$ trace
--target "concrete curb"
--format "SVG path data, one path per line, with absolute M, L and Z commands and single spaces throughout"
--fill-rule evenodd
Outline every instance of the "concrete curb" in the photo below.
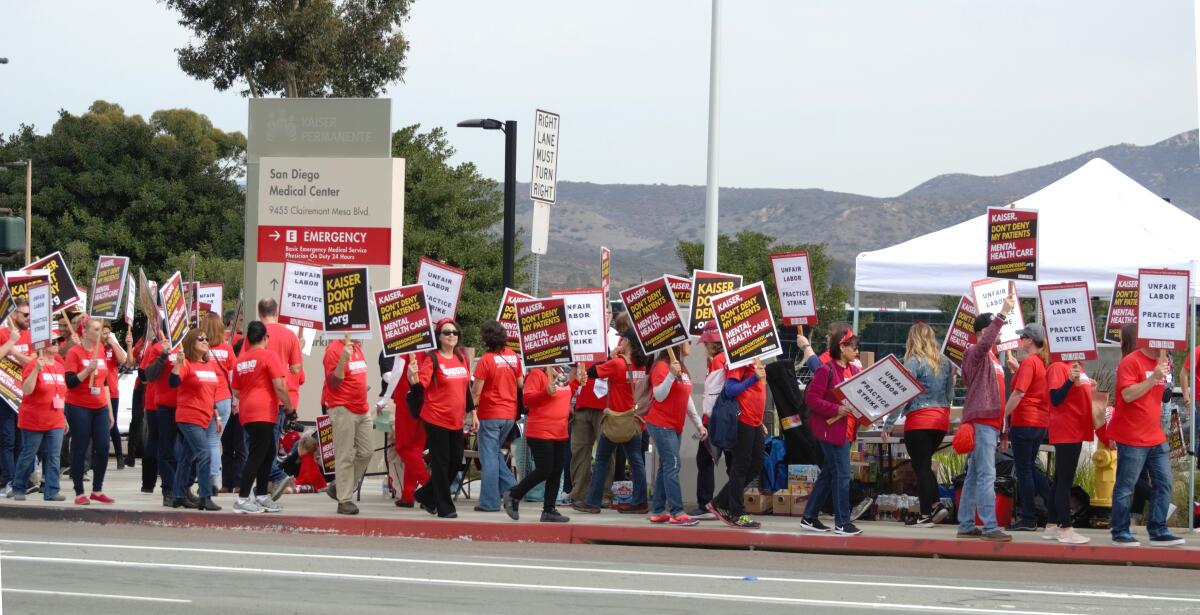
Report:
M 643 546 L 763 550 L 784 552 L 916 557 L 1109 565 L 1130 565 L 1200 569 L 1200 551 L 1189 548 L 1120 547 L 1105 545 L 1068 546 L 1050 542 L 991 543 L 979 540 L 943 539 L 912 539 L 863 535 L 848 537 L 821 534 L 748 531 L 713 526 L 685 528 L 651 526 L 637 527 L 576 523 L 555 524 L 487 522 L 428 519 L 392 519 L 355 516 L 243 515 L 225 512 L 207 513 L 188 511 L 144 512 L 97 507 L 78 508 L 3 506 L 5 519 L 197 528 L 362 536 L 379 536 L 447 540 L 565 544 L 613 544 Z

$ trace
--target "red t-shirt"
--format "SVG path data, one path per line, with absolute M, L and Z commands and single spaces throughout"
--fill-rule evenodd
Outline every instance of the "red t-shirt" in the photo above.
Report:
M 157 359 L 160 354 L 166 353 L 167 358 L 158 377 L 154 382 L 154 398 L 157 405 L 163 407 L 176 408 L 178 399 L 178 388 L 169 386 L 169 377 L 177 361 L 177 353 L 165 350 L 161 343 L 156 343 L 152 350 L 151 362 Z
M 1051 407 L 1049 426 L 1050 444 L 1090 442 L 1094 439 L 1094 430 L 1091 409 L 1092 382 L 1082 370 L 1078 381 L 1072 385 L 1062 403 Z M 1049 390 L 1060 389 L 1069 379 L 1070 363 L 1060 361 L 1052 364 L 1047 371 L 1047 379 Z
M 726 356 L 722 353 L 715 356 L 709 363 L 709 373 L 724 369 L 727 362 Z
M 157 385 L 155 381 L 151 381 L 142 384 L 144 391 L 143 397 L 144 409 L 147 411 L 154 411 L 157 409 L 156 394 Z M 139 370 L 145 370 L 153 361 L 159 353 L 161 346 L 157 341 L 145 352 L 139 355 L 142 359 L 138 365 Z M 135 346 L 135 353 L 140 353 L 144 340 Z
M 105 344 L 103 352 L 104 359 L 108 372 L 107 382 L 109 389 L 109 394 L 111 398 L 116 399 L 119 395 L 118 383 L 119 365 L 115 357 L 115 353 L 109 345 Z
M 211 355 L 210 359 L 219 379 L 214 401 L 220 402 L 231 397 L 229 383 L 236 361 L 236 357 L 231 345 L 223 342 L 215 346 L 210 346 Z
M 179 377 L 181 381 L 177 391 L 176 422 L 193 424 L 206 428 L 211 422 L 214 411 L 215 397 L 220 377 L 217 366 L 212 362 L 194 362 L 185 360 L 180 369 Z
M 623 357 L 617 356 L 596 366 L 596 373 L 598 378 L 607 378 L 609 387 L 608 400 L 609 404 L 607 407 L 618 413 L 630 411 L 634 408 L 634 404 L 632 384 L 632 373 Z
M 576 409 L 590 409 L 603 410 L 607 405 L 608 395 L 598 396 L 595 392 L 596 383 L 594 379 L 580 389 L 576 401 Z M 589 369 L 594 366 L 598 367 L 602 362 L 592 362 L 585 365 L 584 370 Z
M 31 338 L 29 329 L 20 332 L 17 342 L 13 347 L 11 351 L 31 358 L 33 354 L 31 347 Z M 10 331 L 6 326 L 0 329 L 0 344 L 7 343 L 11 336 Z
M 312 453 L 304 455 L 300 455 L 300 469 L 296 477 L 296 485 L 311 485 L 314 491 L 319 491 L 326 488 L 328 484 L 326 480 L 320 462 L 319 464 L 315 456 L 320 454 L 318 450 Z
M 1004 400 L 1006 390 L 1004 378 L 1004 371 L 1003 366 L 993 352 L 989 352 L 989 356 L 996 374 L 999 399 Z M 998 430 L 1003 430 L 1004 413 L 1000 412 L 998 416 L 994 418 L 982 419 L 975 419 L 968 422 L 991 426 Z
M 650 410 L 645 419 L 647 423 L 660 427 L 674 430 L 677 434 L 682 432 L 692 388 L 692 383 L 687 372 L 683 370 L 679 377 L 675 379 L 671 386 L 667 397 L 661 402 L 652 397 Z M 667 361 L 656 361 L 653 365 L 650 372 L 650 382 L 652 389 L 657 387 L 666 380 L 671 371 Z
M 407 378 L 407 370 L 409 357 L 413 355 L 403 355 L 395 358 L 395 362 L 393 368 L 396 380 L 396 385 L 393 391 L 392 398 L 397 408 L 402 409 L 405 414 L 408 414 L 407 407 L 407 394 L 411 387 Z
M 760 379 L 753 385 L 743 391 L 736 399 L 740 408 L 739 421 L 751 427 L 757 427 L 762 425 L 766 398 L 765 382 Z M 727 370 L 726 378 L 741 381 L 756 375 L 753 365 L 747 365 L 736 369 Z
M 293 374 L 290 368 L 294 365 L 302 365 L 303 361 L 298 338 L 285 326 L 278 323 L 266 323 L 268 336 L 267 349 L 276 353 L 287 371 L 287 385 L 293 408 L 298 408 L 299 389 L 302 381 L 301 374 Z
M 277 378 L 285 378 L 288 373 L 276 353 L 268 349 L 244 347 L 235 364 L 233 374 L 233 389 L 238 391 L 239 407 L 239 417 L 242 424 L 257 422 L 275 423 L 278 415 L 279 400 L 276 394 L 272 381 Z
M 433 363 L 428 353 L 421 353 L 419 361 L 419 382 L 425 387 L 424 402 L 421 412 L 421 419 L 427 423 L 451 430 L 461 430 L 464 425 L 467 390 L 470 380 L 470 373 L 465 362 L 456 356 L 447 358 L 439 353 L 437 357 L 439 372 L 435 380 L 433 376 Z
M 65 382 L 63 366 L 56 360 L 50 365 L 43 367 L 39 375 L 33 393 L 23 396 L 19 409 L 17 424 L 18 428 L 31 431 L 46 431 L 65 428 L 64 405 L 67 390 Z M 22 382 L 31 374 L 38 362 L 35 358 L 24 366 L 22 372 Z
M 1012 413 L 1009 424 L 1014 427 L 1035 427 L 1044 428 L 1049 425 L 1049 402 L 1046 378 L 1046 366 L 1039 355 L 1031 354 L 1022 360 L 1012 383 L 1013 392 L 1022 391 L 1024 395 Z
M 1157 360 L 1144 354 L 1140 349 L 1122 358 L 1117 369 L 1117 379 L 1114 412 L 1107 433 L 1112 440 L 1130 446 L 1150 447 L 1160 444 L 1167 440 L 1161 425 L 1161 403 L 1164 387 L 1164 381 L 1160 381 L 1141 397 L 1131 402 L 1125 402 L 1121 390 L 1144 381 L 1151 377 L 1157 365 Z
M 505 348 L 498 353 L 490 351 L 485 353 L 476 364 L 474 376 L 477 381 L 484 382 L 478 403 L 477 414 L 480 420 L 488 419 L 515 420 L 517 416 L 517 401 L 518 377 L 522 369 L 520 358 L 509 349 Z
M 336 389 L 330 386 L 328 378 L 335 371 L 346 343 L 344 340 L 338 339 L 328 344 L 323 360 L 326 378 L 322 390 L 322 403 L 327 409 L 341 406 L 356 414 L 364 414 L 368 412 L 367 393 L 367 365 L 360 346 L 354 346 L 349 360 L 344 369 L 341 385 Z
M 914 411 L 906 415 L 904 427 L 905 431 L 924 430 L 932 430 L 949 431 L 949 408 L 941 407 L 929 407 Z
M 97 369 L 94 373 L 93 387 L 89 387 L 89 378 L 83 378 L 76 387 L 67 390 L 65 402 L 80 407 L 96 410 L 105 408 L 108 402 L 107 391 L 107 379 L 108 369 L 103 359 L 99 357 Z M 83 371 L 92 357 L 92 352 L 85 349 L 82 344 L 77 344 L 68 350 L 65 366 L 65 372 L 73 372 L 77 374 Z M 91 388 L 96 388 L 96 394 L 93 394 Z
M 571 410 L 570 403 L 573 392 L 579 387 L 578 382 L 572 380 L 568 387 L 557 387 L 554 396 L 547 395 L 548 378 L 543 369 L 532 369 L 526 377 L 524 389 L 524 401 L 529 411 L 524 435 L 528 438 L 543 440 L 564 441 L 568 439 L 568 423 Z

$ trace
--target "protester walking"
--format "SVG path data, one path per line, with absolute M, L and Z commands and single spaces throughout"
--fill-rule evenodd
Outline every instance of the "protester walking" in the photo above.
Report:
M 685 416 L 693 422 L 699 434 L 702 448 L 706 447 L 707 431 L 696 409 L 691 396 L 692 382 L 682 361 L 690 354 L 691 343 L 685 342 L 671 350 L 661 351 L 650 368 L 650 382 L 653 397 L 645 419 L 648 432 L 653 441 L 659 463 L 653 490 L 649 521 L 653 523 L 666 523 L 679 526 L 692 526 L 699 523 L 685 512 L 679 478 L 680 457 L 679 453 Z
M 1005 411 L 1009 418 L 1010 434 L 1018 491 L 1018 515 L 1007 529 L 1011 531 L 1036 531 L 1039 527 L 1036 516 L 1035 497 L 1040 496 L 1049 508 L 1052 497 L 1050 486 L 1045 476 L 1036 466 L 1041 444 L 1045 441 L 1050 420 L 1048 389 L 1046 375 L 1049 359 L 1044 327 L 1037 323 L 1029 323 L 1019 331 L 1021 349 L 1027 355 L 1018 363 L 1010 352 L 1009 369 L 1015 372 L 1011 385 L 1013 390 L 1007 401 Z
M 214 420 L 206 432 L 210 463 L 209 481 L 212 486 L 213 493 L 219 493 L 222 482 L 223 455 L 222 450 L 223 434 L 231 424 L 232 397 L 230 382 L 236 358 L 232 347 L 226 339 L 224 323 L 220 316 L 214 313 L 209 313 L 203 318 L 202 329 L 207 340 L 209 360 L 217 376 L 217 384 L 214 396 Z
M 278 301 L 269 298 L 259 300 L 257 307 L 259 318 L 267 329 L 268 349 L 276 353 L 287 370 L 287 384 L 290 407 L 294 409 L 298 408 L 300 387 L 305 381 L 300 343 L 296 335 L 284 325 L 278 323 Z M 271 464 L 270 476 L 271 486 L 270 491 L 273 499 L 278 500 L 295 481 L 279 467 L 277 460 L 277 450 L 273 450 L 270 456 Z M 295 418 L 295 413 L 284 413 L 282 404 L 278 407 L 273 434 L 275 443 L 280 442 L 286 422 Z
M 323 358 L 325 376 L 322 393 L 322 403 L 332 420 L 335 455 L 335 485 L 338 514 L 354 515 L 359 512 L 353 496 L 365 474 L 373 454 L 371 431 L 372 426 L 368 400 L 367 367 L 360 341 L 347 337 L 330 342 Z
M 500 508 L 500 495 L 514 487 L 517 481 L 504 458 L 501 447 L 518 417 L 518 392 L 524 383 L 523 370 L 519 356 L 507 347 L 507 331 L 497 321 L 487 321 L 481 326 L 480 335 L 487 350 L 476 363 L 471 391 L 476 407 L 480 426 L 477 440 L 481 472 L 479 500 L 475 512 L 498 512 Z
M 208 336 L 201 329 L 192 329 L 185 335 L 169 377 L 169 386 L 177 391 L 176 422 L 179 433 L 176 453 L 177 465 L 173 488 L 173 508 L 194 508 L 205 511 L 218 511 L 222 508 L 212 501 L 213 490 L 208 431 L 216 429 L 215 400 L 220 378 L 216 364 L 211 358 Z M 198 502 L 192 503 L 188 497 L 193 476 L 198 484 Z
M 126 465 L 126 460 L 123 450 L 121 436 L 117 421 L 120 405 L 118 381 L 120 369 L 128 360 L 128 355 L 109 326 L 105 325 L 102 331 L 102 338 L 104 346 L 103 356 L 107 369 L 107 381 L 112 411 L 112 422 L 110 426 L 109 436 L 116 459 L 116 468 L 121 471 Z M 127 332 L 127 341 L 131 333 Z
M 702 423 L 707 428 L 712 413 L 713 407 L 724 388 L 726 359 L 716 322 L 710 320 L 705 326 L 698 341 L 704 347 L 708 369 L 703 387 L 702 398 Z M 688 515 L 696 519 L 711 519 L 715 517 L 707 508 L 713 497 L 715 488 L 715 471 L 718 461 L 723 457 L 725 461 L 726 475 L 731 471 L 732 459 L 729 453 L 708 442 L 698 447 L 696 457 L 697 472 L 696 491 L 697 508 Z
M 836 397 L 836 386 L 859 371 L 852 365 L 858 357 L 859 338 L 849 329 L 838 340 L 829 339 L 828 351 L 831 359 L 814 373 L 805 393 L 807 406 L 810 412 L 810 426 L 823 452 L 823 463 L 800 523 L 801 529 L 826 533 L 830 529 L 819 521 L 818 515 L 828 499 L 832 498 L 835 522 L 834 533 L 841 535 L 856 535 L 862 533 L 852 522 L 849 502 L 850 462 L 846 423 L 852 412 L 852 406 Z
M 443 518 L 457 518 L 457 513 L 451 494 L 450 486 L 462 466 L 465 425 L 467 433 L 477 432 L 479 425 L 474 410 L 467 408 L 470 374 L 468 357 L 460 345 L 461 330 L 457 322 L 450 318 L 442 318 L 435 327 L 438 349 L 421 355 L 419 360 L 409 364 L 407 375 L 411 387 L 420 386 L 423 392 L 423 403 L 420 415 L 425 424 L 426 442 L 430 457 L 431 476 L 429 482 L 415 491 L 414 500 L 427 512 Z
M 732 464 L 726 484 L 708 505 L 708 509 L 715 517 L 731 526 L 750 529 L 759 528 L 761 524 L 745 513 L 743 499 L 744 485 L 760 474 L 762 462 L 765 431 L 763 424 L 766 398 L 766 376 L 764 367 L 756 360 L 753 364 L 730 370 L 726 366 L 725 395 L 737 401 L 739 408 L 736 442 L 733 451 L 726 453 L 732 456 Z
M 411 385 L 405 375 L 410 361 L 416 363 L 415 355 L 404 355 L 395 358 L 395 363 L 391 369 L 394 374 L 395 382 L 392 398 L 396 409 L 394 419 L 394 444 L 392 451 L 391 471 L 393 476 L 393 488 L 396 492 L 394 504 L 402 508 L 413 508 L 415 504 L 414 494 L 418 486 L 429 482 L 430 474 L 424 459 L 424 454 L 426 438 L 425 427 L 420 418 L 414 417 L 407 403 L 408 394 Z
M 950 511 L 939 499 L 937 478 L 932 469 L 932 457 L 941 446 L 949 427 L 951 400 L 955 383 L 956 368 L 940 351 L 940 346 L 931 327 L 922 321 L 909 328 L 904 365 L 925 390 L 901 410 L 888 415 L 882 432 L 883 442 L 888 443 L 889 433 L 900 416 L 904 418 L 904 443 L 916 476 L 920 508 L 919 515 L 908 519 L 906 525 L 917 527 L 931 527 L 945 520 Z
M 102 321 L 79 316 L 78 327 L 82 340 L 67 351 L 64 377 L 67 390 L 65 398 L 65 415 L 71 435 L 71 463 L 70 472 L 76 496 L 75 505 L 86 505 L 92 502 L 110 504 L 115 501 L 104 493 L 103 487 L 109 451 L 109 434 L 112 418 L 107 380 L 108 369 L 100 355 Z M 89 444 L 91 448 L 92 491 L 89 496 L 84 494 L 84 466 Z
M 1056 361 L 1047 369 L 1047 379 L 1051 407 L 1049 425 L 1049 440 L 1055 448 L 1055 468 L 1052 500 L 1048 502 L 1050 515 L 1042 538 L 1048 540 L 1054 540 L 1066 544 L 1087 544 L 1090 539 L 1074 531 L 1070 492 L 1073 485 L 1077 466 L 1084 442 L 1093 442 L 1095 435 L 1092 402 L 1092 383 L 1079 362 Z
M 29 478 L 39 457 L 43 460 L 42 492 L 44 501 L 63 501 L 65 497 L 60 494 L 60 460 L 63 432 L 66 424 L 64 412 L 67 391 L 64 370 L 58 356 L 59 345 L 55 342 L 37 352 L 35 360 L 29 362 L 23 367 L 22 398 L 19 408 L 17 427 L 21 430 L 22 444 L 21 454 L 16 463 L 15 476 L 12 489 L 14 500 L 23 501 L 29 488 Z
M 535 468 L 510 490 L 502 493 L 502 507 L 513 520 L 519 520 L 519 503 L 534 486 L 544 482 L 543 506 L 540 521 L 552 523 L 568 522 L 569 518 L 559 513 L 556 508 L 563 463 L 568 444 L 568 422 L 571 411 L 571 397 L 580 386 L 586 385 L 588 377 L 581 364 L 576 366 L 569 378 L 557 368 L 547 367 L 531 370 L 525 379 L 523 397 L 528 413 L 525 431 L 526 443 L 533 457 Z
M 288 371 L 277 354 L 267 348 L 268 334 L 266 326 L 260 320 L 248 323 L 245 343 L 235 365 L 232 386 L 234 401 L 232 412 L 236 414 L 249 440 L 247 460 L 241 475 L 238 496 L 232 509 L 238 513 L 277 512 L 281 509 L 269 494 L 270 472 L 279 440 L 273 436 L 280 406 L 288 414 L 295 414 L 295 408 L 291 403 L 286 380 Z M 251 487 L 254 487 L 255 499 L 250 499 Z
M 133 401 L 134 415 L 131 424 L 131 433 L 135 432 L 133 425 L 138 425 L 136 432 L 141 438 L 142 467 L 141 478 L 141 493 L 152 494 L 159 477 L 158 426 L 156 411 L 155 384 L 152 380 L 148 381 L 146 371 L 158 353 L 155 341 L 155 334 L 151 322 L 147 322 L 142 338 L 135 346 L 133 352 L 138 370 L 138 374 Z M 172 497 L 170 490 L 164 487 L 163 496 Z M 141 403 L 141 422 L 138 421 L 138 403 Z
M 156 332 L 159 339 L 153 342 L 142 361 L 139 377 L 147 386 L 146 393 L 147 403 L 153 402 L 154 406 L 150 435 L 156 454 L 164 507 L 174 507 L 174 480 L 177 468 L 176 445 L 178 430 L 176 421 L 177 389 L 169 386 L 169 376 L 178 358 L 161 332 Z M 148 454 L 151 447 L 148 443 Z
M 8 320 L 8 326 L 0 329 L 0 357 L 8 357 L 19 365 L 24 366 L 32 362 L 29 327 L 29 308 L 26 299 L 18 297 L 14 299 L 14 310 Z M 18 442 L 21 435 L 18 426 L 18 414 L 7 404 L 0 403 L 0 496 L 9 495 L 13 489 Z

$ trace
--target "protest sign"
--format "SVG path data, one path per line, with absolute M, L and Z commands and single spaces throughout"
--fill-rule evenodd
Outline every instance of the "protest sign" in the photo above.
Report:
M 1184 350 L 1188 349 L 1189 274 L 1188 270 L 1138 269 L 1139 286 L 1137 332 L 1138 343 L 1155 349 Z
M 316 417 L 316 427 L 318 446 L 321 462 L 322 470 L 327 475 L 335 474 L 335 451 L 333 437 L 333 424 L 332 417 L 328 415 L 320 415 Z
M 36 350 L 50 345 L 51 335 L 52 312 L 51 305 L 52 300 L 49 283 L 40 283 L 28 286 L 29 327 L 31 347 Z
M 131 279 L 127 281 L 125 301 L 124 319 L 128 327 L 132 327 L 134 319 L 134 314 L 137 292 L 137 282 Z
M 961 368 L 963 358 L 967 349 L 975 343 L 974 323 L 978 313 L 971 298 L 964 295 L 960 300 L 953 319 L 944 338 L 941 351 L 955 366 Z
M 159 289 L 161 304 L 165 313 L 167 341 L 170 345 L 171 350 L 178 348 L 189 330 L 188 321 L 188 309 L 183 293 L 183 284 L 181 272 L 177 271 Z
M 0 357 L 0 399 L 9 405 L 14 412 L 18 412 L 23 396 L 22 389 L 23 375 L 23 367 L 7 356 Z
M 209 312 L 219 315 L 223 315 L 224 283 L 198 283 L 198 288 L 196 292 L 198 308 L 202 310 L 207 304 Z
M 5 273 L 6 285 L 10 292 L 10 300 L 14 301 L 17 299 L 28 299 L 28 288 L 32 285 L 41 283 L 45 283 L 49 284 L 49 272 L 45 270 L 40 270 L 36 271 L 21 271 L 9 272 Z M 9 309 L 11 314 L 12 308 Z
M 733 291 L 741 287 L 743 276 L 700 270 L 694 270 L 692 280 L 692 302 L 688 314 L 688 326 L 689 334 L 698 337 L 703 333 L 704 326 L 714 318 L 710 299 L 715 295 Z
M 324 297 L 322 281 L 322 268 L 317 266 L 286 262 L 283 270 L 278 320 L 282 324 L 314 329 L 321 329 L 324 325 Z
M 1014 308 L 1007 318 L 1007 322 L 1001 329 L 999 337 L 1000 343 L 998 353 L 1014 349 L 1019 346 L 1019 336 L 1016 332 L 1024 327 L 1024 319 L 1020 309 L 1019 298 L 1014 284 L 1007 280 L 991 279 L 984 279 L 972 282 L 972 297 L 978 313 L 986 313 L 999 314 L 1003 306 L 1004 300 L 1011 293 L 1014 298 Z
M 1117 274 L 1105 324 L 1104 342 L 1120 344 L 1120 329 L 1126 324 L 1136 323 L 1138 311 L 1138 277 Z
M 322 270 L 323 306 L 324 306 L 323 329 L 326 335 L 347 335 L 353 338 L 364 339 L 370 337 L 370 298 L 367 266 L 342 266 L 340 267 L 327 267 Z
M 90 297 L 89 317 L 107 320 L 116 320 L 120 314 L 120 306 L 124 291 L 124 287 L 128 272 L 129 262 L 128 257 L 112 256 L 99 256 L 96 267 L 96 276 L 93 280 Z
M 835 388 L 838 396 L 851 406 L 859 419 L 864 423 L 874 423 L 888 414 L 901 408 L 925 390 L 923 386 L 915 379 L 894 355 L 890 355 L 868 367 L 856 375 L 838 384 Z
M 620 292 L 621 299 L 630 317 L 635 333 L 643 352 L 649 355 L 688 341 L 689 336 L 665 277 L 640 284 Z
M 758 282 L 729 292 L 711 296 L 711 304 L 727 359 L 727 365 L 731 369 L 752 363 L 757 360 L 783 354 L 763 282 Z
M 520 300 L 534 299 L 534 297 L 510 288 L 505 288 L 500 303 L 496 319 L 505 329 L 507 336 L 507 347 L 514 352 L 520 352 L 519 329 L 516 317 L 515 303 Z
M 522 361 L 526 369 L 566 364 L 572 363 L 572 352 L 564 298 L 550 298 L 544 299 L 520 300 L 516 302 L 516 309 L 520 336 Z
M 82 298 L 79 290 L 76 286 L 72 276 L 60 252 L 56 252 L 23 267 L 21 271 L 45 270 L 48 274 L 51 287 L 53 309 L 55 313 L 80 302 Z
M 565 301 L 566 315 L 574 361 L 581 362 L 602 361 L 608 357 L 607 329 L 605 325 L 605 302 L 600 288 L 584 289 L 557 290 L 551 292 L 551 297 L 562 297 Z
M 776 289 L 781 307 L 781 316 L 785 325 L 794 326 L 817 324 L 817 314 L 807 251 L 796 252 L 775 254 L 770 255 Z
M 0 326 L 7 322 L 9 316 L 15 308 L 11 292 L 9 288 L 6 275 L 0 275 Z
M 425 293 L 432 320 L 436 323 L 445 318 L 456 318 L 458 305 L 466 272 L 436 260 L 425 257 L 420 257 L 417 275 L 417 283 L 425 285 Z
M 681 314 L 686 314 L 692 301 L 692 279 L 668 274 L 665 277 L 677 306 L 680 310 Z
M 1043 321 L 1045 326 L 1047 348 L 1052 361 L 1087 361 L 1096 359 L 1098 355 L 1094 327 L 1094 318 L 1091 306 L 1091 301 L 1086 282 L 1040 285 L 1038 289 Z
M 432 326 L 422 284 L 414 284 L 397 288 L 374 292 L 374 299 L 383 351 L 387 357 L 436 348 Z
M 601 288 L 606 302 L 610 300 L 611 296 L 611 249 L 601 246 Z
M 987 208 L 988 224 L 987 260 L 986 276 L 994 278 L 1017 280 L 1037 280 L 1037 252 L 1038 245 L 1037 222 L 1038 211 L 1002 207 L 1004 208 Z

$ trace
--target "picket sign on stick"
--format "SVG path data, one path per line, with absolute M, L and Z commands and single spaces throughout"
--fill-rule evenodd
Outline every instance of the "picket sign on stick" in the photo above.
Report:
M 1088 361 L 1096 359 L 1098 355 L 1094 327 L 1094 318 L 1091 307 L 1091 301 L 1086 282 L 1039 285 L 1038 291 L 1046 334 L 1045 342 L 1052 361 Z
M 522 362 L 526 369 L 568 364 L 574 360 L 566 315 L 565 300 L 561 297 L 545 299 L 520 300 L 516 302 L 516 311 L 520 333 Z
M 455 319 L 466 275 L 465 271 L 436 260 L 422 256 L 419 262 L 416 282 L 425 286 L 425 294 L 431 316 L 435 323 L 445 318 Z
M 1139 343 L 1151 348 L 1167 350 L 1187 350 L 1190 277 L 1190 272 L 1186 270 L 1152 269 L 1138 269 L 1139 288 L 1137 338 Z
M 1137 277 L 1118 274 L 1115 280 L 1112 294 L 1110 298 L 1103 341 L 1110 343 L 1121 344 L 1120 329 L 1126 324 L 1136 323 L 1138 319 L 1138 304 L 1139 286 Z
M 764 284 L 757 282 L 733 291 L 711 297 L 711 304 L 727 360 L 728 369 L 733 369 L 782 354 L 782 348 L 775 326 Z
M 1020 308 L 1015 282 L 999 279 L 984 279 L 973 282 L 971 287 L 974 304 L 979 314 L 986 313 L 998 314 L 1001 310 L 1007 296 L 1012 296 L 1014 303 L 1014 307 L 1005 324 L 1000 331 L 998 351 L 1002 352 L 1018 348 L 1020 336 L 1016 333 L 1025 326 L 1023 315 Z
M 992 278 L 1033 281 L 1037 280 L 1038 230 L 1038 211 L 1008 207 L 989 207 L 987 211 L 988 226 L 986 271 L 985 275 Z
M 785 325 L 794 326 L 817 324 L 817 315 L 807 250 L 797 252 L 774 254 L 770 255 L 777 294 L 780 302 L 781 316 Z
M 835 386 L 835 393 L 852 408 L 859 419 L 864 423 L 870 424 L 899 409 L 926 390 L 892 353 L 888 356 Z M 842 418 L 834 416 L 826 420 L 827 424 L 833 424 Z
M 608 346 L 605 310 L 605 303 L 601 289 L 585 289 L 556 290 L 551 292 L 551 297 L 560 297 L 565 300 L 566 316 L 571 338 L 575 362 L 587 362 L 603 360 L 608 356 Z
M 978 313 L 971 298 L 964 294 L 959 303 L 942 344 L 941 353 L 945 356 L 957 367 L 961 369 L 962 361 L 966 351 L 976 340 L 974 325 Z
M 436 348 L 433 327 L 425 297 L 423 285 L 415 284 L 374 292 L 374 298 L 380 337 L 385 355 L 390 357 Z
M 743 279 L 742 275 L 736 275 L 704 270 L 693 270 L 692 283 L 691 305 L 689 306 L 687 322 L 690 335 L 697 337 L 702 335 L 704 327 L 714 318 L 711 300 L 713 296 L 733 291 L 741 287 Z
M 649 355 L 688 341 L 689 335 L 665 276 L 635 286 L 620 292 L 621 299 L 630 317 L 635 336 L 644 354 Z
M 29 287 L 28 305 L 30 312 L 29 320 L 30 344 L 32 349 L 37 350 L 45 347 L 50 344 L 52 334 L 51 329 L 52 316 L 50 287 L 48 283 L 40 283 Z
M 51 286 L 53 310 L 57 313 L 82 301 L 83 297 L 75 283 L 68 267 L 61 253 L 57 251 L 20 269 L 22 271 L 31 273 L 38 270 L 43 270 L 48 277 Z

